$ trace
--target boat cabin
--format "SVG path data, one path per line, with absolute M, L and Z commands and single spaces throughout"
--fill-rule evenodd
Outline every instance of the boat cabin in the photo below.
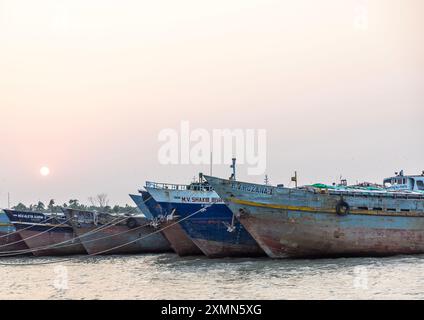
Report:
M 397 176 L 384 179 L 384 184 L 385 188 L 391 191 L 406 191 L 404 190 L 413 191 L 424 192 L 424 170 L 421 175 L 407 176 L 404 175 L 403 171 L 399 172 L 401 173 L 396 173 Z

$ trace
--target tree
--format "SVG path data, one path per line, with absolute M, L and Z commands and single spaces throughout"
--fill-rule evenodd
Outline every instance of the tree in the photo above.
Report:
M 62 206 L 57 206 L 52 198 L 48 203 L 47 207 L 48 211 L 54 213 L 59 212 L 61 207 L 66 208 L 70 208 L 93 211 L 99 211 L 112 213 L 130 213 L 137 212 L 137 208 L 131 206 L 127 204 L 125 206 L 115 205 L 111 206 L 108 199 L 106 194 L 100 194 L 94 197 L 90 197 L 89 199 L 92 205 L 88 206 L 80 203 L 78 199 L 73 199 L 69 200 L 69 204 L 65 202 Z M 12 208 L 15 210 L 22 211 L 26 211 L 45 212 L 46 208 L 43 202 L 39 201 L 36 205 L 32 204 L 28 207 L 24 204 L 20 203 Z
M 36 206 L 36 211 L 44 211 L 45 209 L 45 207 L 44 202 L 43 204 L 40 200 Z
M 93 207 L 99 207 L 102 209 L 108 207 L 109 202 L 107 194 L 103 193 L 101 194 L 99 194 L 94 197 L 89 197 L 89 200 Z
M 29 210 L 24 204 L 20 203 L 19 204 L 13 207 L 12 209 L 14 210 L 21 211 L 25 211 Z
M 54 199 L 51 199 L 49 202 L 48 206 L 49 212 L 53 213 L 54 211 L 55 213 L 55 203 Z
M 79 200 L 75 199 L 71 199 L 70 201 L 69 199 L 69 207 L 73 209 L 78 209 L 79 207 Z
M 122 208 L 121 210 L 122 210 L 126 213 L 132 213 L 137 212 L 137 209 L 134 207 L 129 206 L 131 205 L 126 204 L 125 207 Z

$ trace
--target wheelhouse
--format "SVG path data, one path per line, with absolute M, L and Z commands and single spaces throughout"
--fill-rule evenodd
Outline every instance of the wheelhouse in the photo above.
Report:
M 404 190 L 413 191 L 424 192 L 424 171 L 421 175 L 409 176 L 405 176 L 402 171 L 394 177 L 386 178 L 383 183 L 385 188 L 392 191 Z

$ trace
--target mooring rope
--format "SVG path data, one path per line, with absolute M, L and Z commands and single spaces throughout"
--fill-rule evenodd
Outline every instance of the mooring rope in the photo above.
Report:
M 43 251 L 51 249 L 60 249 L 77 245 L 81 245 L 83 243 L 82 242 L 79 238 L 88 234 L 89 233 L 84 234 L 75 238 L 66 240 L 59 243 L 54 244 L 27 250 L 29 254 L 29 252 L 32 252 Z M 150 221 L 149 223 L 142 225 L 132 229 L 129 229 L 119 233 L 106 236 L 99 238 L 87 240 L 84 241 L 84 243 L 88 243 L 97 241 L 121 235 L 150 225 Z M 6 254 L 0 256 L 1 257 L 15 256 L 17 254 L 11 253 L 12 252 L 8 253 L 6 251 Z M 75 240 L 79 240 L 79 242 L 78 243 L 74 243 L 62 245 L 63 244 Z M 96 233 L 97 233 L 101 231 L 99 227 Z
M 18 255 L 22 255 L 38 251 L 42 249 L 47 250 L 49 246 L 60 248 L 56 246 L 64 243 L 76 240 L 74 239 L 69 239 L 59 243 L 55 244 L 37 248 L 9 251 L 0 252 L 0 257 L 14 256 Z M 103 229 L 107 228 L 109 224 L 112 226 L 117 224 L 129 218 L 126 217 L 116 223 L 112 223 L 116 220 L 120 219 L 122 217 L 118 217 L 100 227 L 90 231 L 78 237 L 79 238 L 83 237 L 87 235 L 93 234 Z M 15 242 L 5 244 L 0 246 L 0 248 L 8 246 L 25 241 L 27 239 L 33 238 L 29 237 Z M 35 225 L 31 224 L 31 225 L 25 228 L 17 230 L 16 233 L 32 228 Z M 36 236 L 52 230 L 60 226 L 61 225 L 57 225 L 49 230 L 44 230 L 46 231 L 34 236 Z M 153 198 L 150 196 L 145 200 L 143 200 L 144 203 Z M 73 243 L 68 246 L 79 245 L 81 243 Z M 66 223 L 72 219 L 69 219 L 63 223 L 65 223 L 71 227 L 71 224 Z M 51 217 L 43 222 L 53 219 L 55 217 Z M 11 235 L 9 234 L 4 236 Z
M 60 242 L 55 244 L 43 246 L 41 247 L 18 250 L 12 251 L 8 251 L 0 252 L 0 257 L 7 257 L 27 254 L 43 250 L 58 249 L 77 245 L 81 245 L 81 241 L 62 246 L 60 245 L 68 242 L 72 242 L 81 238 L 88 235 L 97 233 L 104 229 L 117 224 L 127 219 L 128 217 L 124 218 L 113 224 L 110 224 L 122 217 L 118 217 L 110 222 L 86 233 L 80 236 Z
M 119 216 L 114 219 L 101 226 L 83 234 L 83 235 L 54 244 L 36 248 L 30 249 L 31 248 L 21 250 L 9 251 L 0 252 L 0 257 L 8 257 L 28 254 L 31 253 L 43 250 L 56 249 L 78 245 L 82 245 L 80 238 L 93 234 L 114 225 L 118 224 L 124 220 L 128 219 L 128 215 L 121 219 L 122 216 Z M 61 246 L 59 245 L 69 242 L 76 240 L 76 238 L 80 240 L 78 243 L 72 243 L 67 245 Z M 149 201 L 153 197 L 149 196 L 144 202 Z M 110 237 L 110 236 L 99 238 L 100 239 L 95 239 L 95 241 Z M 71 218 L 64 222 L 66 223 L 71 220 Z M 111 236 L 116 236 L 122 233 L 117 234 Z M 22 240 L 29 239 L 30 238 L 26 238 Z M 124 231 L 128 232 L 129 230 Z M 120 220 L 116 222 L 116 220 Z
M 42 232 L 38 233 L 34 235 L 21 240 L 17 241 L 2 245 L 0 245 L 0 248 L 23 242 L 23 241 L 31 239 L 37 237 L 41 235 L 49 232 L 56 228 L 60 227 L 61 226 L 67 226 L 72 227 L 67 224 L 66 223 L 71 219 L 67 219 L 67 220 L 57 225 L 54 225 L 53 227 L 46 230 Z M 31 225 L 31 227 L 34 227 L 34 225 Z
M 172 224 L 161 229 L 155 231 L 143 237 L 133 240 L 129 242 L 112 248 L 102 251 L 96 253 L 89 256 L 95 256 L 103 254 L 110 251 L 115 250 L 128 245 L 144 239 L 150 236 L 161 232 L 164 230 L 168 229 L 168 228 L 177 224 L 191 217 L 200 212 L 205 212 L 212 204 L 197 211 L 180 220 L 179 220 Z
M 19 231 L 24 231 L 29 229 L 33 227 L 33 225 L 31 225 L 25 228 L 19 230 L 14 227 L 12 221 L 11 223 L 11 227 L 12 225 L 15 229 L 15 231 L 7 233 L 7 234 L 0 236 L 0 240 L 2 238 L 6 238 L 11 236 L 15 234 L 19 234 Z M 45 220 L 43 220 L 39 223 L 46 223 L 48 221 L 53 219 L 53 217 L 50 218 Z
M 133 240 L 121 245 L 98 252 L 94 254 L 82 256 L 80 257 L 81 259 L 88 258 L 102 254 L 104 254 L 128 245 L 133 243 L 144 239 L 150 236 L 161 232 L 179 223 L 192 217 L 200 212 L 204 212 L 215 204 L 211 204 L 211 205 L 204 207 L 182 219 L 175 222 L 161 229 L 155 231 L 143 237 Z M 66 258 L 60 260 L 52 261 L 48 261 L 37 263 L 16 264 L 14 263 L 7 264 L 7 263 L 0 262 L 0 265 L 5 266 L 25 266 L 44 265 L 61 263 L 69 261 L 74 261 L 74 258 Z

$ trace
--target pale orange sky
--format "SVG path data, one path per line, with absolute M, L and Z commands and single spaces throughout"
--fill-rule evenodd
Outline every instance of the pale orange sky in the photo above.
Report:
M 341 174 L 351 182 L 367 180 L 379 182 L 385 177 L 402 168 L 409 174 L 424 171 L 423 127 L 424 105 L 424 2 L 420 0 L 309 0 L 287 1 L 253 0 L 211 1 L 179 0 L 132 1 L 90 0 L 0 0 L 0 208 L 7 205 L 7 191 L 11 192 L 12 204 L 55 198 L 59 204 L 75 197 L 86 203 L 88 197 L 103 192 L 108 194 L 112 202 L 131 203 L 127 195 L 143 185 L 146 179 L 185 183 L 200 171 L 208 172 L 208 166 L 162 166 L 157 159 L 159 130 L 179 127 L 181 120 L 189 120 L 193 128 L 266 128 L 268 136 L 268 173 L 272 184 L 288 183 L 293 170 L 299 170 L 301 183 L 336 181 Z M 357 28 L 358 8 L 366 7 L 368 14 L 368 28 Z M 264 176 L 248 177 L 245 168 L 239 167 L 239 179 L 261 182 Z M 230 170 L 225 166 L 216 166 L 214 174 L 227 177 Z M 50 177 L 41 177 L 38 170 L 46 164 L 51 170 Z

